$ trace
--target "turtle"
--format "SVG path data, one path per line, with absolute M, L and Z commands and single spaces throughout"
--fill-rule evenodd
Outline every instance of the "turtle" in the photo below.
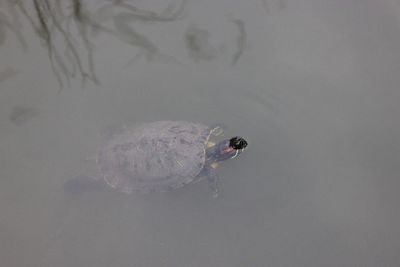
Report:
M 144 123 L 138 126 L 126 127 L 111 135 L 99 149 L 96 158 L 98 177 L 83 176 L 74 178 L 64 183 L 64 190 L 74 193 L 107 187 L 128 194 L 136 192 L 144 193 L 157 192 L 167 192 L 201 180 L 206 177 L 208 181 L 214 197 L 218 196 L 218 177 L 215 171 L 219 162 L 236 157 L 249 145 L 246 140 L 238 136 L 223 140 L 217 143 L 213 142 L 223 131 L 221 126 L 208 126 L 204 124 L 184 121 L 156 121 L 154 122 Z

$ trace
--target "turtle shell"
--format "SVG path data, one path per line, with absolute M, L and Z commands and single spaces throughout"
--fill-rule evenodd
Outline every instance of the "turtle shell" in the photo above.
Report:
M 107 183 L 112 187 L 126 193 L 130 193 L 135 191 L 142 192 L 167 191 L 184 186 L 197 178 L 204 166 L 206 158 L 205 153 L 206 145 L 210 136 L 211 131 L 208 126 L 198 123 L 194 123 L 183 121 L 158 121 L 156 122 L 148 123 L 135 127 L 127 127 L 111 137 L 98 152 L 97 162 L 102 176 Z

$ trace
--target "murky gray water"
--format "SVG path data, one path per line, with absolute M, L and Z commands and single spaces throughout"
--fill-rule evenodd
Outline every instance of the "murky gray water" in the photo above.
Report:
M 0 266 L 61 266 L 69 267 L 150 266 L 193 267 L 215 266 L 399 266 L 400 236 L 399 188 L 400 132 L 400 89 L 400 4 L 394 0 L 337 1 L 297 0 L 208 1 L 156 0 L 145 1 L 69 0 L 0 0 Z M 249 148 L 239 158 L 222 164 L 219 171 L 223 193 L 219 199 L 213 199 L 205 181 L 170 193 L 143 196 L 94 191 L 76 197 L 63 193 L 63 183 L 76 175 L 88 173 L 93 168 L 91 158 L 102 141 L 101 132 L 110 127 L 164 119 L 197 121 L 209 124 L 222 123 L 228 127 L 227 135 L 242 135 L 250 141 Z

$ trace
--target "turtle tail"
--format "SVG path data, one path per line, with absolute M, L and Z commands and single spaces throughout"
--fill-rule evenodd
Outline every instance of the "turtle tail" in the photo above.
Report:
M 76 195 L 82 194 L 86 192 L 91 192 L 95 191 L 97 192 L 101 192 L 106 190 L 107 186 L 103 180 L 97 180 L 91 177 L 87 176 L 80 176 L 73 178 L 65 182 L 63 186 L 65 192 Z

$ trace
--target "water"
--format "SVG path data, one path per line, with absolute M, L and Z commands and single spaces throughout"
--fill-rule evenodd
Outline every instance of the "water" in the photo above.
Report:
M 117 6 L 110 1 L 75 1 L 35 0 L 23 1 L 23 6 L 11 5 L 12 1 L 1 0 L 0 5 L 0 259 L 2 266 L 231 266 L 398 266 L 400 245 L 398 198 L 399 179 L 399 85 L 400 5 L 394 0 L 373 1 L 259 0 L 245 1 L 127 1 Z M 219 168 L 222 190 L 220 199 L 213 199 L 206 183 L 199 183 L 168 194 L 141 196 L 102 192 L 90 192 L 81 196 L 65 195 L 61 186 L 71 177 L 92 172 L 92 157 L 102 140 L 101 132 L 117 126 L 165 119 L 197 121 L 209 124 L 222 123 L 228 127 L 227 135 L 241 135 L 249 140 L 249 148 L 237 159 L 226 162 Z

